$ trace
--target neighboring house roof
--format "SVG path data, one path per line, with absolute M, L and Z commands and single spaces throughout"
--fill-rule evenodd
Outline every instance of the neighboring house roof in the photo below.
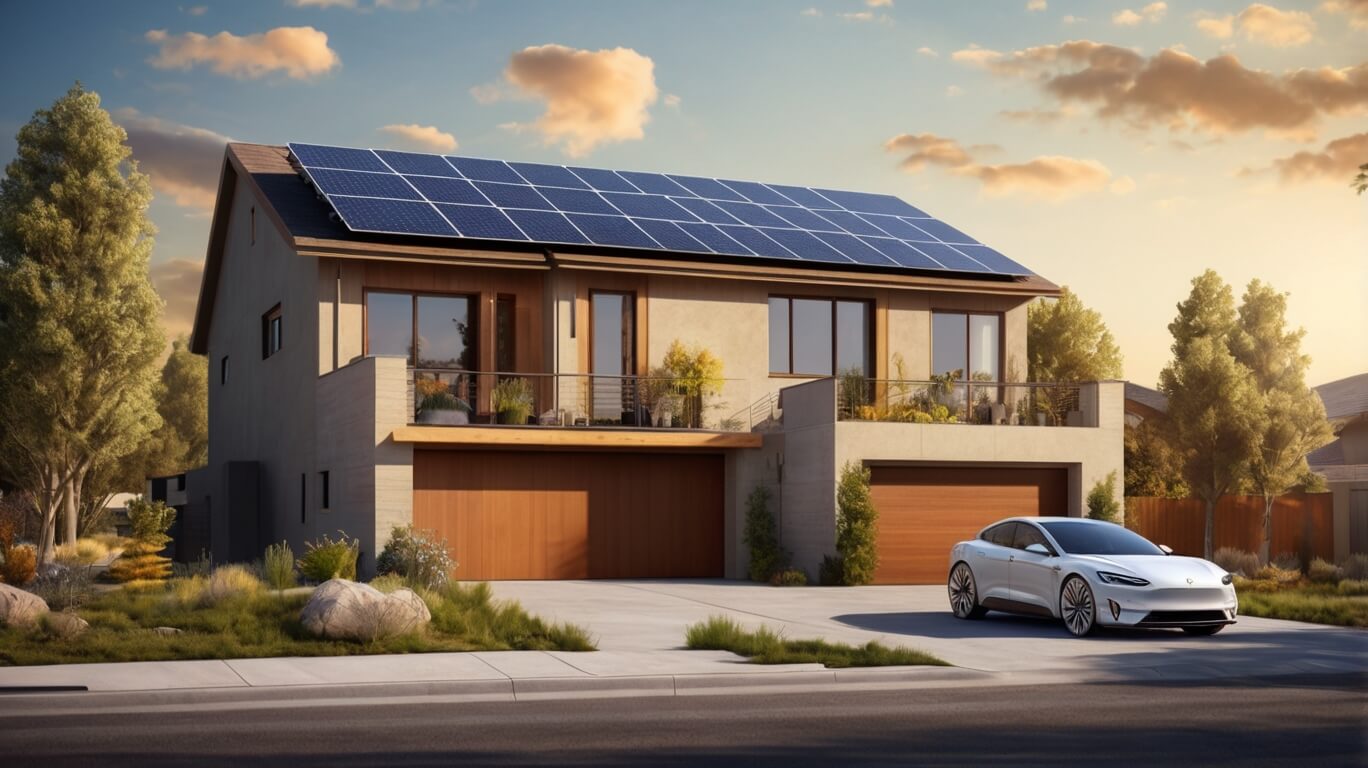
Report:
M 1350 420 L 1368 413 L 1368 373 L 1364 373 L 1324 384 L 1314 388 L 1323 401 L 1327 416 L 1331 421 Z
M 1167 407 L 1167 395 L 1157 390 L 1127 381 L 1124 388 L 1125 409 L 1127 413 L 1135 413 L 1146 418 L 1166 413 Z
M 540 243 L 495 243 L 353 232 L 333 217 L 331 209 L 302 178 L 291 163 L 288 147 L 230 142 L 225 153 L 190 347 L 199 355 L 207 352 L 207 333 L 212 314 L 232 203 L 238 181 L 248 184 L 265 204 L 265 214 L 288 244 L 304 255 L 336 255 L 374 259 L 399 258 L 439 261 L 458 260 L 464 263 L 533 262 L 544 264 L 573 259 L 626 266 L 630 261 L 639 267 L 648 260 L 636 255 L 605 254 L 605 248 L 573 247 Z M 917 287 L 961 292 L 1002 293 L 1029 296 L 1058 296 L 1060 287 L 1038 275 L 1012 279 L 965 275 L 945 276 L 883 273 L 854 265 L 848 267 L 826 263 L 731 264 L 722 259 L 655 253 L 648 258 L 665 261 L 675 269 L 709 270 L 716 276 L 815 280 L 883 287 Z
M 1308 454 L 1306 458 L 1309 465 L 1314 466 L 1343 465 L 1345 461 L 1343 451 L 1342 439 L 1337 437 L 1334 441 Z

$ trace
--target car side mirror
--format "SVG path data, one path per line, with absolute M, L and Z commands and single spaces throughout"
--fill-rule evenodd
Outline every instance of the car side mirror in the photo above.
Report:
M 1052 556 L 1053 554 L 1044 544 L 1038 543 L 1032 543 L 1025 546 L 1025 551 L 1046 556 Z
M 1158 545 L 1159 549 L 1165 553 L 1165 555 L 1172 555 L 1173 553 L 1172 548 L 1164 544 Z

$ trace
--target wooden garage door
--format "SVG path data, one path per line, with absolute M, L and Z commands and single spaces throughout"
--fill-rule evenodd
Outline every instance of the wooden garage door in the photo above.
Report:
M 898 584 L 940 584 L 946 579 L 949 550 L 956 542 L 973 537 L 983 527 L 1005 517 L 1067 514 L 1067 469 L 1059 468 L 877 467 L 871 468 L 871 496 L 879 515 L 878 541 L 880 561 L 875 577 L 875 583 Z
M 421 529 L 435 530 L 448 541 L 458 566 L 454 576 L 463 580 L 677 577 L 719 577 L 723 575 L 723 461 L 720 455 L 419 450 L 414 457 L 414 525 Z

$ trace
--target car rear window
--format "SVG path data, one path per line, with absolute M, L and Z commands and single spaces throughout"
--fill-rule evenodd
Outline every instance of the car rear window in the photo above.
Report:
M 1164 555 L 1163 551 L 1143 537 L 1118 525 L 1108 523 L 1103 524 L 1081 521 L 1054 521 L 1040 523 L 1066 553 L 1088 555 Z
M 1013 522 L 1009 522 L 994 526 L 983 532 L 981 539 L 997 545 L 1012 548 L 1014 539 L 1017 523 Z

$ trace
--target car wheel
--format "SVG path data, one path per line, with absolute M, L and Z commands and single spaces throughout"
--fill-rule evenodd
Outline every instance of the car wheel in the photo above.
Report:
M 966 563 L 960 562 L 952 569 L 948 582 L 948 594 L 953 613 L 957 618 L 966 619 L 978 619 L 985 615 L 987 611 L 979 605 L 975 581 L 971 570 Z
M 1081 637 L 1090 633 L 1095 626 L 1096 606 L 1092 590 L 1085 580 L 1078 576 L 1071 576 L 1066 581 L 1061 592 L 1060 604 L 1061 614 L 1068 629 L 1073 635 Z
M 1206 626 L 1184 627 L 1182 628 L 1185 633 L 1196 636 L 1211 636 L 1221 631 L 1227 625 L 1219 624 L 1218 625 Z

